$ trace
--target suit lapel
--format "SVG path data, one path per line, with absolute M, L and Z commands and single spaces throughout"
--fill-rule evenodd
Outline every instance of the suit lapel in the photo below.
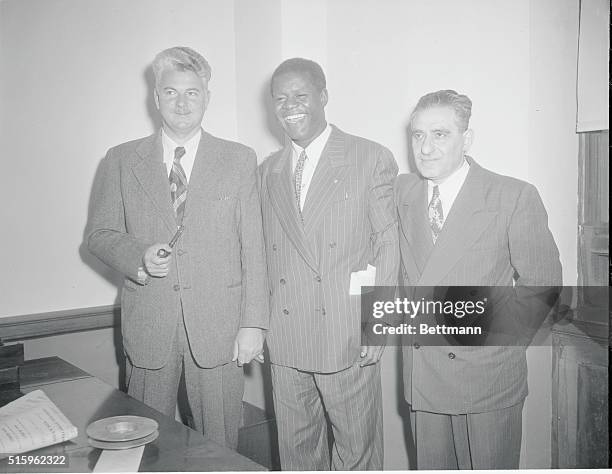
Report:
M 412 253 L 417 268 L 411 267 L 406 269 L 410 277 L 411 281 L 416 282 L 424 270 L 430 255 L 433 249 L 433 242 L 426 212 L 427 206 L 427 185 L 425 180 L 419 180 L 416 184 L 406 191 L 401 200 L 399 208 L 400 231 L 405 238 Z
M 298 213 L 294 190 L 292 184 L 292 176 L 291 163 L 292 149 L 289 143 L 282 152 L 276 164 L 274 164 L 268 179 L 268 191 L 271 203 L 285 232 L 294 245 L 297 250 L 305 261 L 313 270 L 318 271 L 318 265 L 313 253 L 308 244 L 301 219 Z
M 183 222 L 187 225 L 192 218 L 199 215 L 197 211 L 200 204 L 207 201 L 220 198 L 216 193 L 218 180 L 218 173 L 223 157 L 218 147 L 214 146 L 211 135 L 202 130 L 202 134 L 195 157 L 194 163 L 188 185 L 188 190 L 184 218 Z
M 471 166 L 465 181 L 457 196 L 419 281 L 419 285 L 428 286 L 433 286 L 439 283 L 452 269 L 465 253 L 482 234 L 497 213 L 486 209 L 484 192 L 486 183 L 482 174 L 482 168 L 470 159 Z
M 345 134 L 332 125 L 332 131 L 326 145 L 323 150 L 312 179 L 302 213 L 304 218 L 305 232 L 307 236 L 318 227 L 329 206 L 338 198 L 337 190 L 349 171 L 351 164 L 346 152 Z
M 137 148 L 136 152 L 140 159 L 132 166 L 132 171 L 143 190 L 156 207 L 169 230 L 174 233 L 176 226 L 176 221 L 170 197 L 170 190 L 167 169 L 163 161 L 163 149 L 161 141 L 161 133 L 157 133 L 141 143 Z

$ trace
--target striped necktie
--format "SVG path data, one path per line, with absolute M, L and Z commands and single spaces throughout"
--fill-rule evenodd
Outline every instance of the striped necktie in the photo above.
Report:
M 178 226 L 182 224 L 183 217 L 186 203 L 187 191 L 187 178 L 184 170 L 180 163 L 180 159 L 185 155 L 185 147 L 175 147 L 173 165 L 169 177 L 172 202 Z
M 305 163 L 307 156 L 304 149 L 302 151 L 297 162 L 295 169 L 294 176 L 294 182 L 295 196 L 298 210 L 301 216 L 301 199 L 302 177 L 303 171 Z
M 435 185 L 433 189 L 432 197 L 428 207 L 428 213 L 430 225 L 432 233 L 433 242 L 435 243 L 439 234 L 442 229 L 444 221 L 444 216 L 440 197 L 439 186 Z

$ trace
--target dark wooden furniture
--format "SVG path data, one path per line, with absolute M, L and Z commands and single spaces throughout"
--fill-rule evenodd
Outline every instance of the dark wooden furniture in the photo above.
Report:
M 581 321 L 575 321 L 571 324 L 557 327 L 553 332 L 553 380 L 552 467 L 569 469 L 584 468 L 602 468 L 609 467 L 608 398 L 608 366 L 609 348 L 608 325 Z
M 102 450 L 88 446 L 86 428 L 91 422 L 105 417 L 130 414 L 152 418 L 159 423 L 159 438 L 145 447 L 139 470 L 143 472 L 150 471 L 178 472 L 185 471 L 250 471 L 265 470 L 264 467 L 229 449 L 204 438 L 200 433 L 158 412 L 72 365 L 56 357 L 26 362 L 21 371 L 21 391 L 26 392 L 41 388 L 78 429 L 78 437 L 70 441 L 28 453 L 44 455 L 65 455 L 68 459 L 69 466 L 8 465 L 8 459 L 0 460 L 0 472 L 91 472 Z

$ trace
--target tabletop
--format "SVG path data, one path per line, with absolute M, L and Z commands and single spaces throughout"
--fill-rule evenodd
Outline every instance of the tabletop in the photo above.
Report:
M 111 416 L 134 415 L 152 418 L 158 422 L 159 438 L 146 445 L 139 468 L 139 472 L 158 471 L 173 472 L 194 471 L 243 471 L 266 470 L 265 468 L 234 451 L 205 438 L 202 434 L 158 412 L 60 358 L 52 357 L 26 362 L 21 369 L 21 391 L 26 392 L 41 389 L 58 407 L 78 429 L 78 437 L 66 442 L 27 453 L 29 455 L 64 455 L 68 465 L 8 465 L 8 459 L 0 460 L 0 472 L 92 472 L 102 450 L 89 446 L 85 428 L 94 421 Z

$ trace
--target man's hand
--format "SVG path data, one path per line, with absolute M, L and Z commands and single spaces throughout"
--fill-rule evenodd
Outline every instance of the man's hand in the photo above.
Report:
M 259 362 L 264 362 L 263 353 L 264 332 L 261 328 L 247 327 L 245 328 L 240 328 L 236 337 L 234 344 L 232 361 L 237 361 L 238 366 L 249 363 L 254 359 Z
M 171 255 L 172 249 L 166 244 L 155 244 L 147 249 L 143 258 L 144 269 L 150 276 L 158 278 L 166 277 L 169 272 L 169 266 L 171 259 Z M 156 254 L 161 249 L 167 250 L 168 254 L 166 257 L 161 257 Z
M 385 346 L 361 346 L 361 351 L 360 355 L 362 360 L 360 361 L 359 366 L 363 367 L 377 363 L 380 359 L 383 353 Z

